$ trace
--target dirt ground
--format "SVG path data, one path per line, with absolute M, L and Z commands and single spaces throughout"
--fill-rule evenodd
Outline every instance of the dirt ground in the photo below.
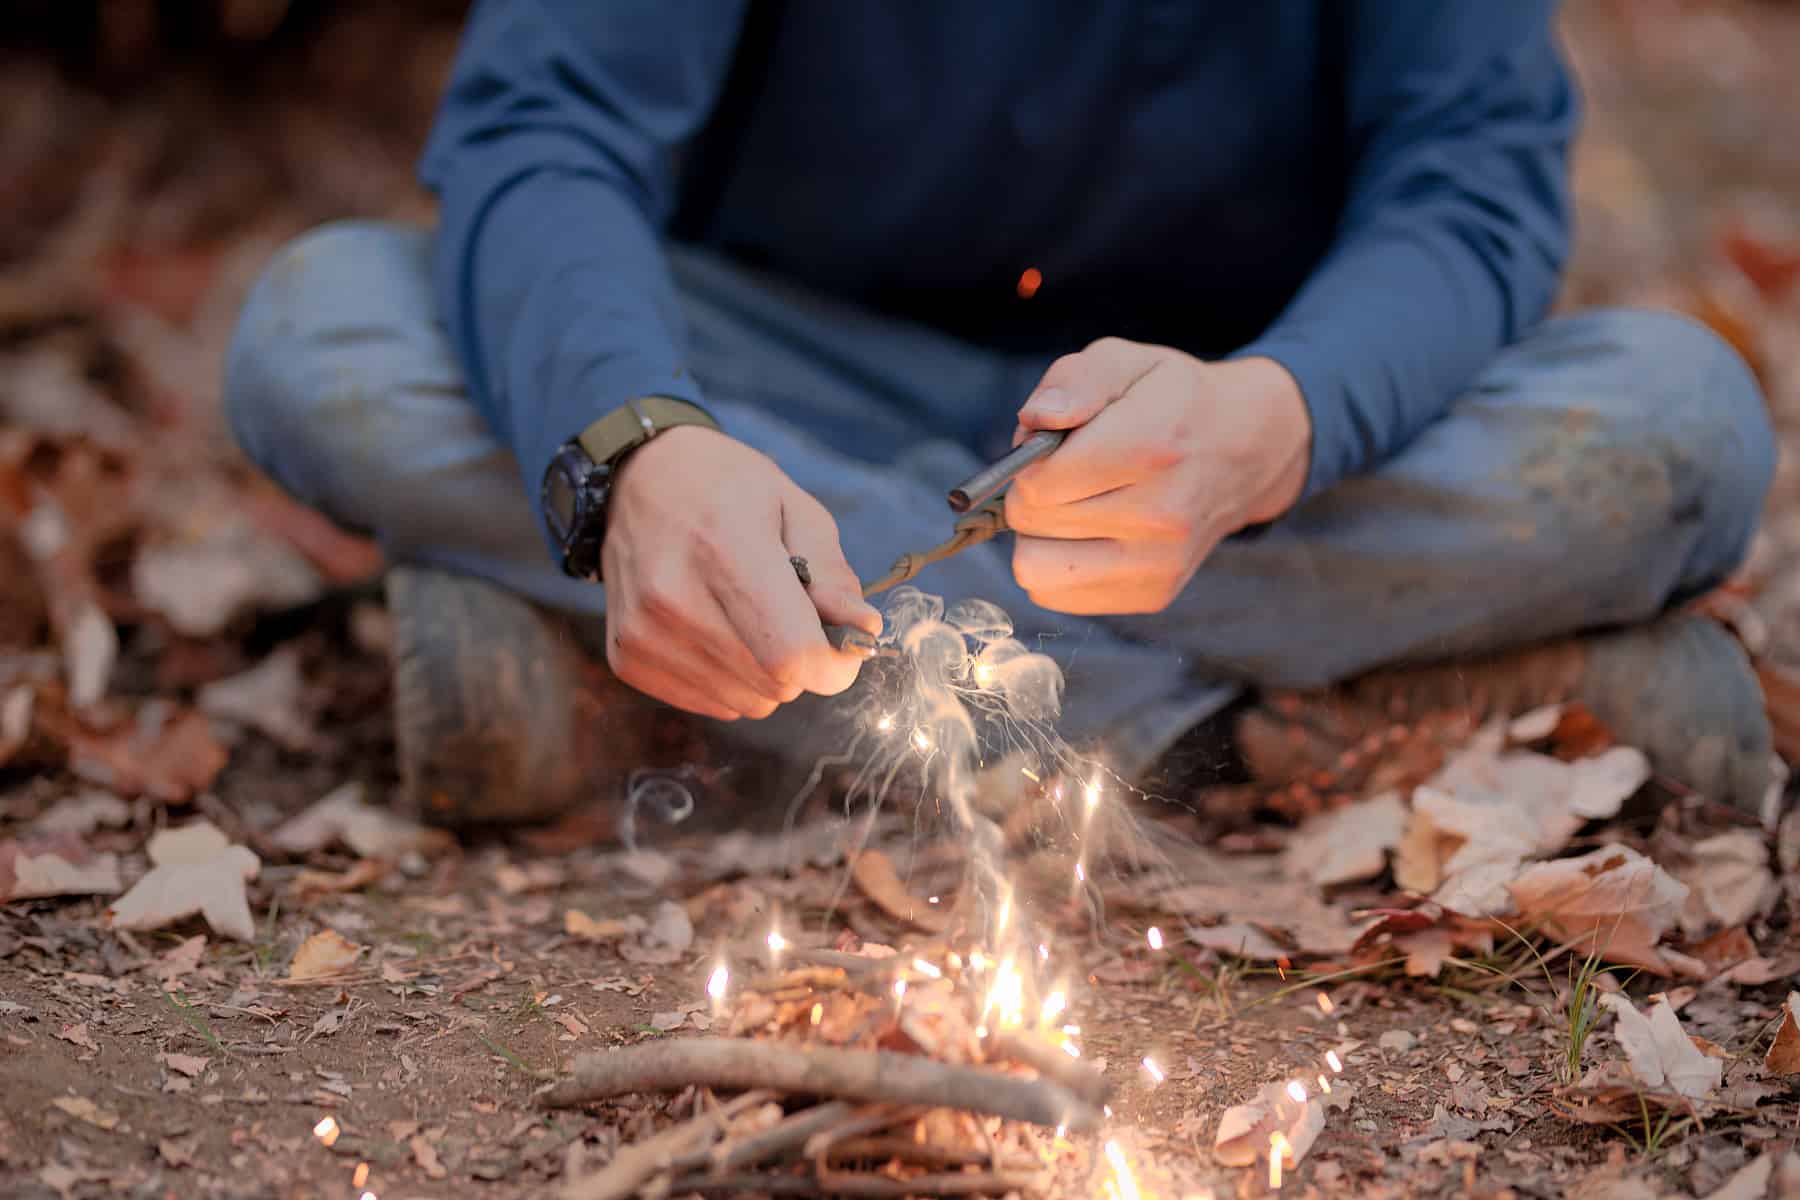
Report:
M 371 548 L 292 507 L 237 460 L 219 421 L 217 362 L 243 287 L 280 239 L 333 215 L 429 216 L 408 174 L 455 31 L 446 19 L 404 18 L 395 9 L 342 18 L 254 51 L 254 67 L 230 72 L 178 54 L 147 79 L 62 73 L 44 53 L 0 58 L 0 155 L 24 167 L 26 205 L 0 232 L 0 433 L 25 435 L 0 465 L 64 498 L 71 474 L 92 470 L 79 560 L 0 557 L 0 848 L 49 822 L 90 855 L 118 854 L 128 882 L 147 868 L 146 835 L 203 818 L 257 857 L 247 938 L 198 915 L 134 934 L 108 925 L 109 894 L 16 899 L 0 906 L 0 1193 L 10 1196 L 534 1197 L 693 1106 L 691 1095 L 544 1111 L 533 1094 L 579 1052 L 690 1033 L 711 1023 L 707 981 L 722 955 L 781 921 L 823 943 L 925 941 L 845 882 L 839 841 L 783 871 L 773 834 L 721 845 L 717 834 L 657 831 L 663 885 L 579 825 L 541 836 L 502 832 L 448 846 L 404 825 L 372 831 L 383 850 L 327 837 L 297 849 L 282 824 L 349 782 L 378 804 L 394 784 L 385 627 Z M 1109 1130 L 1131 1153 L 1144 1196 L 1261 1195 L 1267 1170 L 1223 1166 L 1212 1153 L 1221 1116 L 1270 1082 L 1323 1076 L 1326 1051 L 1341 1055 L 1319 1136 L 1281 1189 L 1302 1196 L 1709 1196 L 1761 1157 L 1791 1155 L 1800 1139 L 1800 1083 L 1764 1064 L 1800 959 L 1792 829 L 1742 921 L 1681 943 L 1687 953 L 1738 935 L 1761 968 L 1678 978 L 1615 976 L 1644 1008 L 1661 993 L 1727 1065 L 1705 1106 L 1606 1105 L 1571 1082 L 1621 1054 L 1604 1031 L 1569 1062 L 1573 955 L 1540 966 L 1522 942 L 1458 952 L 1431 977 L 1411 977 L 1402 941 L 1274 962 L 1180 939 L 1151 950 L 1146 912 L 1110 905 L 1101 921 L 1050 911 L 1058 961 L 1079 969 L 1068 1016 L 1117 1087 Z M 1739 345 L 1763 379 L 1784 443 L 1800 432 L 1800 75 L 1800 6 L 1746 0 L 1581 0 L 1565 24 L 1591 110 L 1576 173 L 1582 227 L 1565 304 L 1654 303 L 1697 314 Z M 1709 602 L 1755 651 L 1790 758 L 1800 655 L 1800 479 L 1786 454 L 1764 532 L 1744 577 Z M 1687 798 L 1659 811 L 1642 798 L 1615 823 L 1565 838 L 1569 852 L 1622 843 L 1669 864 L 1734 828 Z M 121 632 L 97 727 L 44 679 L 71 655 L 89 602 Z M 206 552 L 168 575 L 223 614 L 157 600 L 144 561 L 176 544 Z M 1385 872 L 1322 893 L 1341 914 L 1395 907 L 1400 891 Z M 273 544 L 307 570 L 298 593 L 225 569 Z M 1276 820 L 1232 824 L 1219 855 L 1277 852 L 1298 835 Z M 286 674 L 236 706 L 205 687 L 273 662 Z M 355 949 L 310 979 L 295 958 L 329 930 Z M 1143 813 L 1165 833 L 1218 835 L 1222 823 L 1177 812 Z M 1059 1173 L 1058 1193 L 1120 1192 L 1098 1167 Z M 1763 1189 L 1733 1196 L 1800 1195 L 1800 1161 L 1788 1159 Z M 127 477 L 136 517 L 121 525 L 103 514 Z M 9 697 L 28 684 L 36 698 L 17 737 Z M 657 943 L 673 901 L 692 929 Z M 1226 911 L 1207 915 L 1272 930 L 1277 920 Z

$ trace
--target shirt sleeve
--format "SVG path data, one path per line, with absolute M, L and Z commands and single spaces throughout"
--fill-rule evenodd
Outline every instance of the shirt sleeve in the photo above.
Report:
M 1349 176 L 1346 204 L 1332 247 L 1305 285 L 1263 336 L 1235 356 L 1267 355 L 1287 368 L 1303 391 L 1313 424 L 1312 456 L 1304 497 L 1387 460 L 1441 413 L 1493 355 L 1541 318 L 1554 297 L 1569 241 L 1567 152 L 1578 122 L 1578 100 L 1553 38 L 1555 0 L 1356 0 L 1341 8 Z
M 674 206 L 674 150 L 702 126 L 722 90 L 742 23 L 745 0 L 481 0 L 471 17 L 423 159 L 422 176 L 441 200 L 435 284 L 447 330 L 463 361 L 472 398 L 517 459 L 534 506 L 544 468 L 561 444 L 625 401 L 655 393 L 700 403 L 697 386 L 683 368 L 684 328 L 659 233 Z

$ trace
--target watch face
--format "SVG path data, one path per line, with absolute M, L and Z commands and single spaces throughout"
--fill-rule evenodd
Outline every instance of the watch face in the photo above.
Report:
M 566 542 L 575 526 L 578 500 L 578 488 L 568 471 L 559 463 L 553 465 L 546 475 L 543 497 L 545 514 L 558 541 Z

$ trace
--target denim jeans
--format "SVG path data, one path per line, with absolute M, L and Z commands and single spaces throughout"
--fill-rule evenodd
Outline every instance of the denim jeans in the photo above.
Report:
M 928 592 L 993 600 L 1013 615 L 1020 640 L 1057 658 L 1067 677 L 1061 732 L 1075 742 L 1104 737 L 1113 764 L 1129 774 L 1249 686 L 1321 686 L 1381 665 L 1452 658 L 1594 627 L 1643 621 L 1720 581 L 1745 555 L 1774 469 L 1774 444 L 1760 390 L 1742 361 L 1706 328 L 1674 315 L 1606 309 L 1548 321 L 1500 354 L 1438 420 L 1389 461 L 1312 499 L 1263 532 L 1220 545 L 1174 605 L 1154 616 L 1076 617 L 1036 608 L 1013 581 L 1005 539 L 931 567 L 917 582 Z M 228 358 L 226 397 L 235 434 L 250 457 L 296 497 L 378 540 L 390 558 L 473 573 L 576 616 L 604 617 L 604 589 L 561 576 L 529 511 L 516 463 L 470 402 L 432 294 L 430 232 L 382 223 L 342 223 L 311 232 L 277 254 L 250 296 Z M 677 247 L 670 251 L 687 318 L 691 367 L 726 431 L 769 455 L 837 517 L 849 562 L 865 579 L 948 534 L 945 489 L 1007 447 L 1015 412 L 1049 360 L 1008 356 L 758 274 L 719 256 Z M 818 746 L 833 707 L 808 697 L 762 722 L 736 724 L 734 734 L 766 747 Z

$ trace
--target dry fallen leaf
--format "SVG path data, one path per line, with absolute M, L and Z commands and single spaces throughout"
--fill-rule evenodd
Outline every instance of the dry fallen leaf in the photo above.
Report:
M 0 902 L 18 899 L 67 895 L 116 894 L 122 887 L 117 856 L 111 853 L 93 853 L 75 837 L 61 836 L 0 841 Z
M 302 752 L 318 748 L 319 738 L 303 706 L 304 684 L 298 650 L 283 646 L 246 672 L 202 686 L 195 699 L 199 709 L 210 717 L 260 731 L 288 751 Z
M 1723 1061 L 1705 1054 L 1682 1028 L 1679 1019 L 1666 998 L 1658 1000 L 1647 1019 L 1623 993 L 1601 994 L 1599 1002 L 1615 1013 L 1614 1038 L 1626 1054 L 1631 1073 L 1649 1089 L 1667 1088 L 1691 1100 L 1705 1100 L 1721 1084 Z
M 1691 849 L 1692 862 L 1676 870 L 1674 875 L 1691 890 L 1682 912 L 1682 927 L 1692 937 L 1710 928 L 1740 926 L 1769 909 L 1776 896 L 1775 878 L 1770 868 L 1768 846 L 1760 833 L 1742 828 L 1696 842 Z
M 1324 1125 L 1324 1111 L 1316 1098 L 1300 1104 L 1287 1095 L 1283 1083 L 1272 1083 L 1265 1086 L 1254 1101 L 1230 1108 L 1222 1115 L 1215 1139 L 1214 1156 L 1221 1165 L 1239 1167 L 1249 1166 L 1264 1158 L 1270 1151 L 1272 1134 L 1280 1134 L 1287 1141 L 1286 1167 L 1291 1168 L 1303 1160 Z
M 1769 1185 L 1773 1176 L 1777 1160 L 1773 1154 L 1766 1152 L 1733 1174 L 1724 1185 L 1707 1196 L 1705 1200 L 1764 1200 L 1769 1194 Z M 1777 1193 L 1784 1197 L 1786 1193 Z
M 290 980 L 307 980 L 336 974 L 351 968 L 365 947 L 349 941 L 334 930 L 327 928 L 308 936 L 297 949 L 286 977 Z
M 130 820 L 130 809 L 121 799 L 105 791 L 89 790 L 60 800 L 36 820 L 30 827 L 33 834 L 52 835 L 86 836 L 101 827 L 116 828 L 124 826 Z
M 84 1097 L 56 1097 L 51 1101 L 52 1105 L 69 1115 L 103 1130 L 111 1130 L 118 1125 L 120 1118 L 115 1114 L 99 1109 L 93 1101 Z
M 1774 1040 L 1764 1058 L 1764 1068 L 1771 1074 L 1782 1077 L 1800 1075 L 1800 992 L 1790 991 L 1783 1005 L 1781 1019 Z
M 178 633 L 201 639 L 217 635 L 241 615 L 254 611 L 292 607 L 317 598 L 323 583 L 308 561 L 284 544 L 266 536 L 245 517 L 217 522 L 196 542 L 147 546 L 139 551 L 132 566 L 132 587 L 135 597 L 148 608 L 163 615 Z
M 1522 921 L 1564 941 L 1578 941 L 1582 952 L 1595 952 L 1606 959 L 1671 975 L 1681 959 L 1656 949 L 1656 942 L 1675 921 L 1687 896 L 1687 888 L 1638 852 L 1626 846 L 1606 846 L 1579 857 L 1527 865 L 1507 886 Z
M 584 940 L 597 941 L 614 941 L 636 930 L 627 922 L 609 918 L 597 920 L 576 909 L 570 909 L 565 912 L 564 931 L 567 935 Z M 638 924 L 641 929 L 641 917 Z
M 1285 853 L 1287 870 L 1323 887 L 1373 878 L 1385 869 L 1388 852 L 1399 844 L 1406 827 L 1408 810 L 1398 793 L 1386 792 L 1356 804 L 1323 813 L 1306 820 L 1290 841 Z
M 199 964 L 203 956 L 207 940 L 205 935 L 196 934 L 184 940 L 152 962 L 146 970 L 166 989 L 176 980 L 192 972 Z
M 198 1149 L 198 1136 L 177 1139 L 171 1138 L 159 1140 L 157 1145 L 159 1157 L 170 1167 L 180 1167 L 191 1166 L 195 1163 Z
M 151 838 L 146 849 L 154 867 L 107 911 L 114 927 L 136 931 L 160 928 L 199 913 L 218 934 L 246 941 L 253 940 L 255 932 L 244 884 L 257 876 L 261 861 L 247 847 L 231 844 L 225 834 L 204 819 L 179 829 L 163 830 Z
M 364 803 L 362 784 L 353 781 L 337 787 L 301 813 L 278 827 L 270 836 L 270 844 L 292 855 L 308 854 L 339 841 L 361 857 L 396 859 L 410 852 L 428 854 L 449 846 L 454 841 L 445 830 L 429 829 L 388 810 Z
M 164 1052 L 157 1055 L 158 1060 L 171 1070 L 191 1078 L 197 1077 L 204 1072 L 211 1060 L 206 1057 L 170 1052 Z
M 865 896 L 890 916 L 926 932 L 940 932 L 949 926 L 950 915 L 911 895 L 900 880 L 891 860 L 879 850 L 867 849 L 855 856 L 851 863 L 852 879 Z
M 1187 941 L 1218 952 L 1256 961 L 1273 961 L 1290 957 L 1292 952 L 1255 927 L 1241 922 L 1228 922 L 1215 926 L 1189 926 L 1186 931 Z
M 57 1038 L 91 1051 L 98 1051 L 99 1047 L 93 1040 L 85 1023 L 72 1023 L 61 1026 L 55 1035 Z
M 209 720 L 197 711 L 176 708 L 165 702 L 155 701 L 145 705 L 135 718 L 120 727 L 99 731 L 72 719 L 59 724 L 59 734 L 68 743 L 71 769 L 81 777 L 126 796 L 146 795 L 169 803 L 184 803 L 211 786 L 229 758 L 212 734 Z
M 408 1143 L 414 1162 L 430 1179 L 439 1180 L 445 1178 L 448 1172 L 440 1162 L 436 1149 L 421 1135 L 415 1135 L 409 1139 Z

